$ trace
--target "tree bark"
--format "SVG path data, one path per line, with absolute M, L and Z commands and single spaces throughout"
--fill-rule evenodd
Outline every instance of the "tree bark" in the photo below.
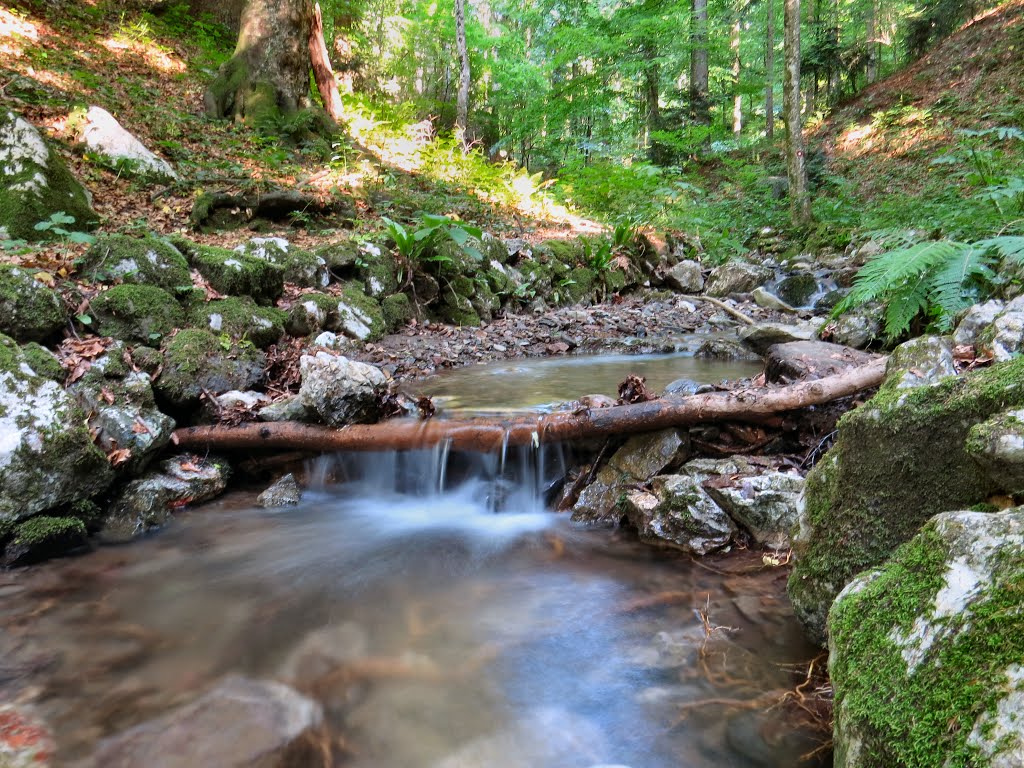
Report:
M 729 421 L 760 422 L 772 415 L 826 403 L 878 385 L 884 377 L 886 357 L 829 377 L 774 389 L 755 389 L 681 397 L 666 397 L 652 401 L 608 408 L 501 419 L 400 419 L 369 425 L 353 425 L 337 429 L 324 426 L 285 422 L 244 424 L 239 426 L 203 426 L 178 429 L 172 439 L 179 448 L 198 450 L 250 449 L 254 448 L 329 451 L 370 451 L 419 449 L 447 441 L 452 449 L 494 452 L 506 447 L 540 442 L 549 443 L 633 434 L 702 423 Z
M 689 93 L 690 109 L 690 117 L 698 124 L 707 125 L 711 124 L 709 92 L 708 43 L 707 20 L 708 22 L 707 0 L 692 0 L 690 71 Z
M 734 94 L 733 99 L 732 122 L 732 131 L 735 139 L 740 140 L 742 131 L 742 97 L 740 90 L 741 59 L 740 54 L 741 30 L 741 16 L 738 2 L 737 2 L 732 32 L 731 46 L 733 54 L 732 71 Z
M 870 85 L 877 81 L 878 69 L 878 44 L 876 40 L 876 7 L 875 0 L 869 0 L 868 5 L 866 24 L 867 51 L 866 74 L 867 85 Z
M 460 65 L 460 69 L 457 99 L 456 126 L 463 139 L 465 138 L 468 124 L 468 110 L 470 83 L 470 67 L 466 34 L 465 9 L 465 0 L 455 0 L 456 42 Z
M 315 3 L 310 26 L 308 42 L 311 63 L 315 81 L 325 110 L 330 117 L 337 123 L 342 122 L 342 106 L 339 92 L 330 61 L 324 35 L 322 16 L 319 2 Z
M 800 0 L 784 0 L 784 65 L 783 108 L 786 133 L 787 168 L 791 206 L 791 219 L 796 226 L 805 226 L 811 221 L 810 200 L 808 195 L 800 100 L 800 4 Z
M 310 106 L 309 89 L 310 54 L 308 40 L 312 17 L 311 0 L 248 0 L 241 17 L 238 39 L 233 57 L 221 67 L 217 77 L 204 94 L 204 107 L 209 117 L 258 120 L 262 117 L 292 113 Z
M 765 101 L 766 137 L 769 141 L 773 139 L 774 133 L 774 64 L 775 48 L 774 5 L 772 0 L 766 0 L 766 38 L 765 61 L 766 74 Z

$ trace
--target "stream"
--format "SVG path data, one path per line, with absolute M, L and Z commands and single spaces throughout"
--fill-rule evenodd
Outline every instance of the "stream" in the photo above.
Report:
M 641 544 L 628 531 L 579 528 L 545 508 L 542 498 L 571 460 L 556 446 L 514 449 L 506 456 L 451 454 L 444 450 L 323 457 L 306 465 L 300 506 L 272 511 L 255 507 L 256 489 L 235 491 L 216 502 L 179 513 L 171 526 L 139 542 L 0 574 L 0 694 L 31 703 L 48 723 L 57 742 L 57 765 L 94 765 L 89 756 L 102 740 L 193 700 L 228 675 L 283 681 L 317 693 L 335 746 L 335 764 L 360 768 L 689 768 L 825 766 L 832 761 L 827 751 L 801 762 L 824 738 L 778 701 L 799 683 L 817 650 L 805 643 L 785 596 L 786 569 L 764 564 L 759 553 L 741 552 L 699 559 Z M 562 364 L 516 364 L 522 381 L 545 381 L 527 394 L 516 386 L 517 372 L 476 367 L 430 381 L 431 390 L 467 408 L 493 408 L 502 397 L 519 408 L 608 390 L 598 380 L 621 380 L 625 372 L 716 381 L 732 374 L 719 365 L 697 374 L 685 356 L 674 359 L 593 359 Z

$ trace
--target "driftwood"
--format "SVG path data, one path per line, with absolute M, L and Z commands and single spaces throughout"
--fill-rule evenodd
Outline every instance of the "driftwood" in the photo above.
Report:
M 404 450 L 423 448 L 446 442 L 454 449 L 494 452 L 510 446 L 600 438 L 612 435 L 626 435 L 668 428 L 723 421 L 763 422 L 766 417 L 840 399 L 880 384 L 884 376 L 886 357 L 829 377 L 778 388 L 754 389 L 680 397 L 668 396 L 651 401 L 599 409 L 587 409 L 499 419 L 491 418 L 455 419 L 434 418 L 426 420 L 398 419 L 367 425 L 354 425 L 338 428 L 290 422 L 252 423 L 235 426 L 202 426 L 179 429 L 173 435 L 174 444 L 187 449 L 273 449 L 335 451 Z
M 322 15 L 319 3 L 315 3 L 309 37 L 309 46 L 312 71 L 325 110 L 336 123 L 342 122 L 342 105 L 340 96 L 324 38 Z

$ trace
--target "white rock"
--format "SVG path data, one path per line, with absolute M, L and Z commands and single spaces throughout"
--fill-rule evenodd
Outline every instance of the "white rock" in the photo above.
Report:
M 178 175 L 171 165 L 148 149 L 134 136 L 122 127 L 110 113 L 97 106 L 92 106 L 87 111 L 81 133 L 81 139 L 91 150 L 104 157 L 116 162 L 128 162 L 144 174 L 178 180 Z

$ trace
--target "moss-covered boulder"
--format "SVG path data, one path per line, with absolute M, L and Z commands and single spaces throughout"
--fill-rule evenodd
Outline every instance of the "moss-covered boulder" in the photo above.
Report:
M 380 304 L 374 299 L 364 293 L 360 284 L 354 282 L 348 284 L 343 288 L 340 296 L 333 299 L 333 309 L 327 320 L 327 329 L 340 333 L 359 341 L 373 341 L 378 339 L 386 332 L 386 325 Z
M 186 259 L 178 249 L 167 241 L 151 235 L 139 238 L 123 235 L 104 235 L 97 238 L 82 258 L 78 265 L 78 273 L 87 280 L 105 283 L 118 282 L 156 286 L 175 295 L 192 289 L 191 275 Z
M 204 393 L 219 394 L 232 390 L 251 390 L 262 382 L 265 374 L 265 356 L 252 345 L 233 343 L 228 336 L 220 337 L 208 331 L 199 329 L 188 329 L 178 333 L 164 344 L 164 369 L 155 383 L 156 393 L 173 406 L 178 408 L 194 405 Z
M 92 229 L 99 220 L 92 209 L 87 192 L 72 175 L 56 152 L 52 151 L 36 128 L 10 110 L 0 108 L 0 189 L 4 190 L 0 198 L 0 240 L 14 239 L 35 240 L 44 238 L 46 234 L 34 228 L 37 223 L 49 220 L 53 214 L 63 213 L 74 218 L 74 226 L 64 225 L 68 229 Z
M 842 417 L 834 446 L 808 475 L 799 533 L 794 542 L 796 564 L 789 581 L 789 594 L 796 612 L 813 639 L 824 644 L 826 615 L 835 597 L 852 578 L 865 569 L 880 565 L 899 545 L 911 539 L 928 519 L 941 512 L 971 507 L 1003 489 L 977 465 L 968 452 L 967 444 L 971 429 L 1007 407 L 1024 405 L 1024 357 L 962 376 L 944 379 L 934 385 L 901 390 L 890 380 L 871 401 Z
M 328 319 L 334 317 L 338 300 L 333 296 L 326 294 L 309 293 L 301 296 L 291 307 L 285 321 L 285 330 L 292 336 L 303 337 L 318 333 L 328 325 Z
M 174 243 L 186 256 L 189 264 L 201 274 L 214 290 L 230 296 L 250 296 L 259 304 L 272 304 L 283 293 L 285 268 L 266 260 L 223 248 L 198 244 L 179 236 L 172 238 Z
M 67 312 L 58 294 L 38 278 L 39 271 L 0 263 L 0 332 L 20 342 L 35 341 L 44 341 L 53 337 L 64 325 L 67 319 Z
M 1024 744 L 1024 507 L 1000 513 L 950 512 L 935 517 L 879 569 L 862 574 L 845 588 L 833 605 L 829 618 L 830 673 L 835 692 L 835 767 L 840 768 L 891 768 L 895 766 L 1001 768 L 1022 765 Z
M 564 303 L 590 305 L 594 300 L 599 283 L 597 273 L 592 269 L 585 267 L 578 267 L 571 270 L 564 285 Z
M 280 309 L 258 306 L 250 297 L 231 297 L 196 305 L 190 310 L 188 318 L 191 325 L 209 330 L 218 335 L 225 334 L 234 340 L 247 340 L 257 347 L 265 348 L 277 342 L 283 334 L 286 314 Z
M 406 325 L 416 315 L 412 302 L 406 294 L 399 293 L 388 296 L 382 301 L 381 306 L 385 324 L 388 331 L 392 332 Z
M 91 312 L 95 318 L 97 332 L 104 336 L 109 336 L 119 339 L 140 342 L 144 344 L 158 342 L 174 330 L 185 326 L 185 314 L 176 298 L 159 287 L 148 285 L 121 284 L 97 295 L 90 303 Z
M 326 287 L 331 279 L 327 263 L 322 257 L 293 245 L 287 239 L 276 237 L 258 237 L 250 240 L 246 243 L 235 248 L 235 252 L 265 260 L 283 268 L 285 282 L 292 283 L 301 287 L 314 288 Z
M 41 515 L 27 519 L 14 527 L 3 551 L 3 563 L 8 566 L 26 565 L 59 555 L 87 544 L 88 535 L 86 527 L 82 520 L 72 516 L 61 517 Z
M 0 336 L 0 520 L 21 520 L 56 507 L 94 496 L 107 488 L 114 478 L 106 456 L 94 444 L 86 423 L 86 414 L 60 384 L 37 374 L 15 342 L 7 336 Z
M 25 361 L 36 374 L 44 378 L 63 383 L 66 377 L 65 370 L 55 355 L 49 350 L 34 342 L 21 345 L 21 352 Z
M 364 289 L 366 294 L 378 300 L 397 291 L 399 287 L 399 263 L 392 254 L 379 248 L 374 248 L 379 252 L 376 256 L 372 253 L 364 253 L 357 263 L 356 275 L 363 283 Z

